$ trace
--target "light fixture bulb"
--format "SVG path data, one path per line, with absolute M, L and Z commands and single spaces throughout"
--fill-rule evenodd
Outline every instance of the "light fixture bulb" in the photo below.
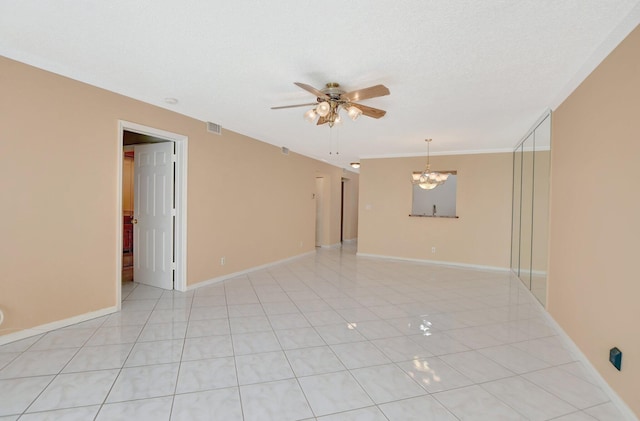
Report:
M 357 107 L 353 106 L 351 106 L 347 109 L 347 113 L 350 118 L 355 121 L 361 114 L 362 116 L 362 110 Z
M 313 122 L 317 116 L 315 111 L 313 109 L 309 109 L 304 115 L 305 120 L 310 121 L 308 122 Z
M 355 169 L 361 168 L 360 167 L 360 163 L 358 162 L 354 162 L 350 163 L 350 166 Z
M 329 103 L 325 101 L 323 101 L 318 104 L 315 110 L 316 113 L 322 117 L 326 117 L 329 113 L 331 109 L 331 107 Z
M 342 121 L 341 117 L 337 112 L 334 120 L 334 123 L 338 124 L 342 123 Z

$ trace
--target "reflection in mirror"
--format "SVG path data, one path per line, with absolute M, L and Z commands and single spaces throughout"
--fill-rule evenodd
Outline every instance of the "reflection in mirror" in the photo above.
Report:
M 533 189 L 534 157 L 534 136 L 532 132 L 525 140 L 522 145 L 522 180 L 521 217 L 520 250 L 520 260 L 519 277 L 527 288 L 531 290 L 531 273 L 532 267 L 531 263 L 532 249 L 533 209 Z
M 522 168 L 522 145 L 519 145 L 514 152 L 513 159 L 513 176 L 512 229 L 511 254 L 511 269 L 517 276 L 519 271 L 520 251 L 520 224 L 521 220 L 520 215 L 521 204 Z
M 547 278 L 548 222 L 550 171 L 551 117 L 547 117 L 534 131 L 535 138 L 533 212 L 532 255 L 532 266 L 531 291 L 542 304 L 546 306 Z

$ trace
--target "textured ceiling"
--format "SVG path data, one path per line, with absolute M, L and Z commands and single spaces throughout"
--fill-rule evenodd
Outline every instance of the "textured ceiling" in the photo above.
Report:
M 0 5 L 0 54 L 14 59 L 221 126 L 228 129 L 340 166 L 368 157 L 425 155 L 424 137 L 434 138 L 431 148 L 433 154 L 510 150 L 545 110 L 556 106 L 640 21 L 640 0 L 482 0 L 326 1 L 315 3 L 299 0 L 258 1 L 82 0 L 1 0 Z M 316 98 L 292 84 L 299 81 L 320 88 L 327 82 L 338 82 L 348 91 L 383 83 L 392 91 L 390 96 L 366 100 L 362 104 L 387 110 L 387 115 L 379 120 L 363 117 L 332 128 L 308 124 L 302 117 L 306 107 L 272 111 L 269 107 L 311 102 Z M 180 100 L 175 106 L 163 102 L 168 96 Z

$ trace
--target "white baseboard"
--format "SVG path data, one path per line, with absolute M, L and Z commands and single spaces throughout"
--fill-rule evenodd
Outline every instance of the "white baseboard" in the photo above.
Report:
M 339 243 L 334 243 L 336 244 L 326 245 L 322 245 L 319 247 L 328 249 L 331 248 L 337 248 L 341 246 L 343 244 Z
M 470 264 L 455 262 L 441 261 L 421 259 L 408 258 L 393 256 L 378 255 L 358 252 L 357 255 L 359 257 L 372 258 L 390 260 L 436 265 L 443 266 L 481 270 L 505 272 L 511 271 L 509 268 L 490 266 Z
M 189 285 L 186 289 L 186 291 L 192 290 L 217 283 L 237 277 L 243 275 L 270 267 L 301 258 L 307 256 L 315 254 L 316 252 L 314 249 L 313 251 L 307 252 L 287 258 L 262 265 L 249 268 L 249 269 L 231 273 L 207 280 L 199 282 L 193 285 Z
M 348 243 L 350 244 L 357 243 L 357 238 L 352 238 L 354 239 L 343 239 L 342 243 Z
M 564 344 L 578 361 L 582 363 L 591 376 L 598 382 L 598 385 L 609 398 L 616 408 L 620 411 L 624 418 L 624 420 L 631 421 L 638 421 L 638 419 L 629 407 L 618 395 L 605 380 L 602 376 L 596 369 L 564 330 L 551 315 L 548 311 L 544 310 L 543 313 L 546 318 L 560 333 L 559 337 Z
M 45 333 L 54 330 L 66 327 L 117 312 L 119 307 L 113 306 L 107 308 L 71 317 L 31 328 L 0 336 L 0 345 L 2 345 Z

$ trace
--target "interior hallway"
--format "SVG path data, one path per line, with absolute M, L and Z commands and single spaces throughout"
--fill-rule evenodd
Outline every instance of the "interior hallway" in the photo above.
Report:
M 508 274 L 356 257 L 353 245 L 337 249 L 320 249 L 313 255 L 185 293 L 157 289 L 133 283 L 123 284 L 123 303 L 121 312 L 0 347 L 0 420 L 114 420 L 118 419 L 155 420 L 510 420 L 622 420 L 621 415 L 547 322 L 541 307 L 519 281 Z

